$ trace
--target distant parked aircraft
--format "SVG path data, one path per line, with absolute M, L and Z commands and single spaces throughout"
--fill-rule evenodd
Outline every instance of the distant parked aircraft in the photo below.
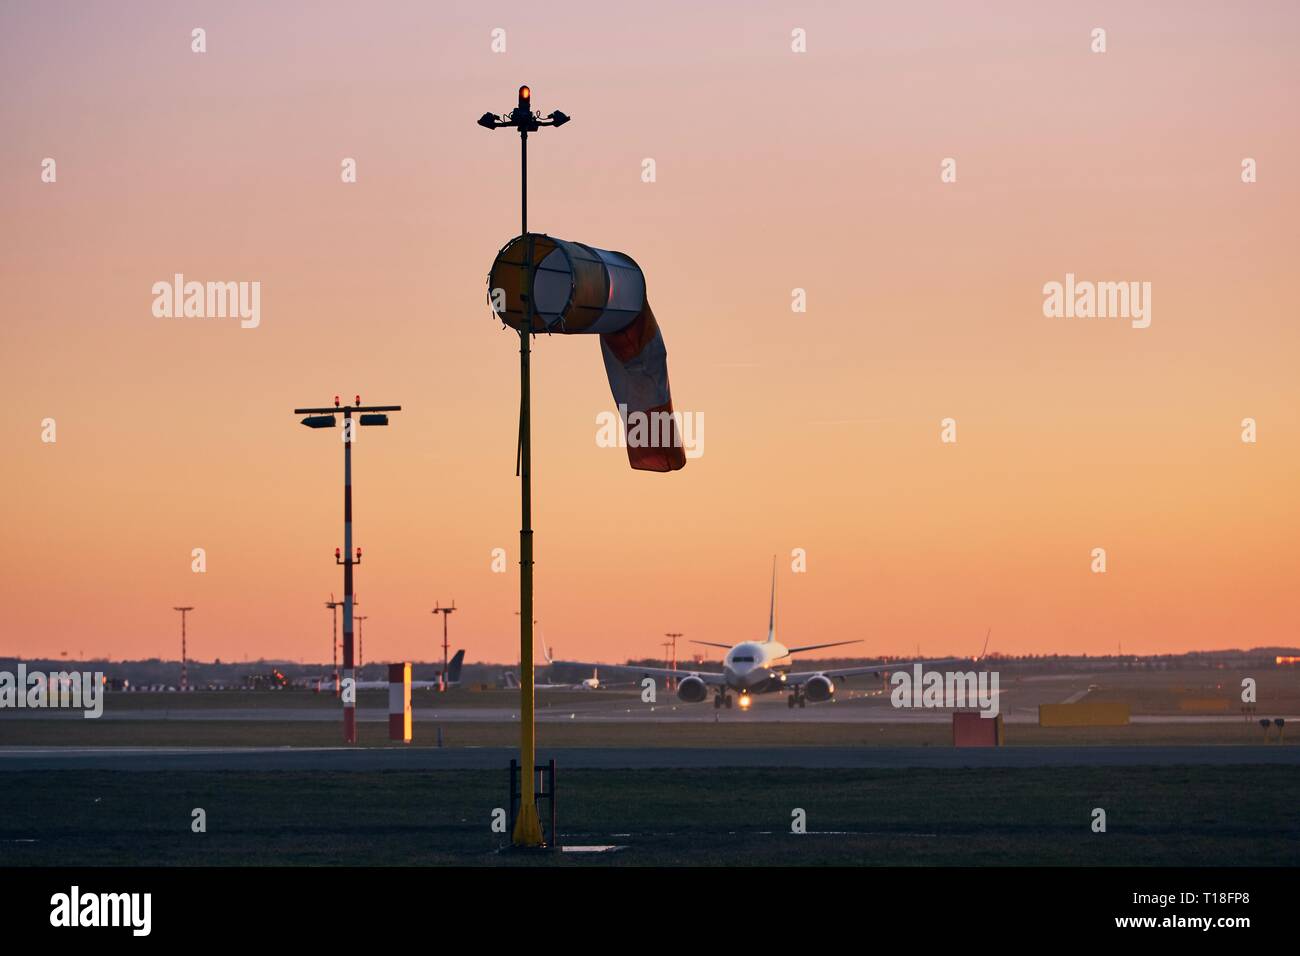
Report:
M 461 648 L 448 663 L 446 687 L 459 686 L 465 651 Z M 435 671 L 435 676 L 429 680 L 414 680 L 410 683 L 413 689 L 428 688 L 437 688 L 442 686 L 441 677 L 442 671 Z M 388 681 L 359 681 L 355 684 L 357 689 L 387 689 L 390 685 Z

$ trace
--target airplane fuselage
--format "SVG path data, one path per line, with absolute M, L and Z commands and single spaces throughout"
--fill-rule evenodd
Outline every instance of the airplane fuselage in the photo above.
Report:
M 761 693 L 782 690 L 785 686 L 785 674 L 779 669 L 777 662 L 789 657 L 789 653 L 785 646 L 775 641 L 741 642 L 730 649 L 724 657 L 723 671 L 728 689 L 749 693 Z

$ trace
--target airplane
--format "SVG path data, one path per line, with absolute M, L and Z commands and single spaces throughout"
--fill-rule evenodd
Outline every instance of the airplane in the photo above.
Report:
M 459 686 L 465 651 L 462 649 L 457 651 L 448 664 L 446 688 Z M 412 680 L 411 685 L 412 689 L 430 688 L 437 689 L 441 686 L 441 671 L 436 671 L 433 680 Z M 387 689 L 390 685 L 388 681 L 357 681 L 355 685 L 356 689 Z
M 593 676 L 576 683 L 534 683 L 534 690 L 563 690 L 592 691 L 611 686 L 599 680 L 598 667 L 593 667 Z M 520 685 L 517 674 L 511 670 L 504 673 L 503 681 L 505 689 L 519 689 Z
M 602 681 L 599 677 L 599 665 L 591 665 L 593 669 L 592 676 L 575 683 L 563 684 L 565 683 L 534 684 L 535 690 L 555 690 L 562 689 L 582 691 L 590 691 L 620 687 L 635 686 L 635 682 L 631 681 L 613 684 L 607 681 Z M 539 639 L 541 643 L 544 658 L 550 666 L 555 663 L 543 636 L 539 633 Z M 507 680 L 507 687 L 512 686 L 509 681 L 514 680 L 513 687 L 518 688 L 518 677 L 512 672 L 508 672 L 506 676 Z
M 732 645 L 696 640 L 692 643 L 726 649 L 722 672 L 603 664 L 587 662 L 551 662 L 584 667 L 594 667 L 677 679 L 677 695 L 684 703 L 702 703 L 713 691 L 714 709 L 732 708 L 732 691 L 736 692 L 740 709 L 747 710 L 751 704 L 753 695 L 763 693 L 788 693 L 788 708 L 805 707 L 807 702 L 819 703 L 833 700 L 836 690 L 835 680 L 910 668 L 916 663 L 941 664 L 964 659 L 953 658 L 920 662 L 892 662 L 853 667 L 795 672 L 784 670 L 780 662 L 796 653 L 858 643 L 860 639 L 788 648 L 776 640 L 775 606 L 776 600 L 776 571 L 774 558 L 768 634 L 765 641 L 747 641 Z

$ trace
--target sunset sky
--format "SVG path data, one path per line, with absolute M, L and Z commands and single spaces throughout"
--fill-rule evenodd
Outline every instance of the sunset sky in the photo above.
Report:
M 536 613 L 543 637 L 561 657 L 619 660 L 660 654 L 664 631 L 723 643 L 764 635 L 770 562 L 778 555 L 781 636 L 792 644 L 864 638 L 861 655 L 976 653 L 991 626 L 991 650 L 1015 653 L 1146 653 L 1300 642 L 1300 387 L 1296 263 L 1300 201 L 1300 9 L 1294 3 L 934 3 L 873 6 L 856 3 L 5 3 L 0 6 L 0 360 L 5 454 L 0 655 L 177 657 L 177 604 L 187 604 L 192 657 L 328 659 L 331 593 L 342 598 L 342 451 L 338 433 L 303 429 L 291 409 L 349 397 L 404 406 L 387 430 L 362 430 L 354 447 L 357 586 L 369 660 L 432 659 L 441 623 L 428 611 L 455 598 L 451 642 L 473 660 L 514 661 L 518 644 L 517 340 L 488 311 L 483 284 L 496 250 L 518 232 L 518 135 L 474 125 L 484 111 L 507 112 L 524 82 L 542 113 L 562 108 L 574 121 L 530 139 L 531 228 L 634 256 L 665 338 L 676 408 L 705 418 L 704 454 L 671 475 L 631 471 L 624 450 L 596 446 L 597 415 L 613 407 L 595 337 L 540 337 L 533 356 Z M 242 329 L 237 319 L 155 318 L 151 286 L 179 272 L 189 280 L 261 282 L 261 325 Z M 1045 318 L 1043 285 L 1078 279 L 1152 283 L 1151 320 Z M 191 549 L 206 549 L 207 573 L 191 572 Z M 957 420 L 957 443 L 939 441 L 946 417 Z M 1245 417 L 1258 421 L 1258 442 L 1240 440 Z M 496 547 L 507 549 L 508 573 L 490 570 Z M 791 572 L 794 548 L 807 550 L 807 573 Z M 1096 547 L 1107 549 L 1107 573 L 1090 571 Z M 193 28 L 206 30 L 207 53 L 191 52 Z M 793 289 L 806 289 L 807 313 L 791 311 Z M 940 182 L 946 157 L 956 159 L 957 182 Z M 1241 182 L 1246 157 L 1257 161 L 1258 182 Z M 791 51 L 794 29 L 806 30 L 807 53 Z M 339 176 L 347 157 L 357 160 L 357 183 Z M 1096 27 L 1106 29 L 1106 53 L 1091 52 Z M 56 160 L 57 181 L 42 182 L 43 159 Z

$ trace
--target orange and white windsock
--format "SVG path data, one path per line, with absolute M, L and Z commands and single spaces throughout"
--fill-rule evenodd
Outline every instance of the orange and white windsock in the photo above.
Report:
M 528 320 L 528 304 L 532 304 L 531 332 L 599 335 L 607 377 L 627 435 L 630 417 L 640 414 L 652 427 L 640 430 L 651 442 L 627 441 L 630 465 L 637 470 L 674 471 L 685 466 L 686 457 L 673 412 L 664 339 L 646 297 L 645 280 L 639 266 L 627 255 L 532 232 L 512 239 L 497 255 L 488 278 L 489 302 L 500 321 L 520 331 Z
M 411 681 L 412 665 L 408 663 L 389 664 L 389 735 L 391 740 L 409 743 L 412 739 Z

